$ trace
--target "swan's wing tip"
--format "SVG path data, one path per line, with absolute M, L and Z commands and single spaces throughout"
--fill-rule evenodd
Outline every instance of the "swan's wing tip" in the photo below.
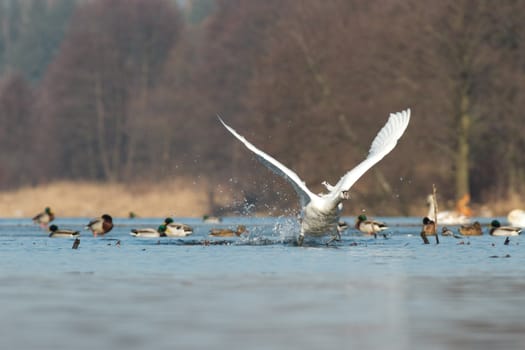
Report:
M 407 123 L 410 119 L 411 113 L 411 109 L 409 108 L 406 109 L 395 113 L 391 113 L 389 119 L 392 118 L 396 119 L 401 120 Z

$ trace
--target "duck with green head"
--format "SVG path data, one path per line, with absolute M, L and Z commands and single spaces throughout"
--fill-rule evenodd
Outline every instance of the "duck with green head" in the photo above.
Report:
M 66 229 L 60 229 L 55 225 L 51 225 L 49 228 L 49 237 L 52 238 L 72 238 L 77 237 L 81 234 L 77 231 Z
M 373 235 L 375 235 L 380 232 L 389 228 L 384 223 L 372 220 L 367 219 L 367 215 L 362 214 L 358 216 L 355 224 L 355 228 L 360 231 L 366 234 Z
M 47 228 L 48 224 L 55 219 L 55 216 L 50 207 L 46 207 L 44 211 L 38 214 L 32 218 L 33 222 L 40 225 L 43 228 Z
M 166 237 L 166 225 L 162 224 L 157 228 L 159 229 L 156 230 L 152 228 L 132 229 L 130 233 L 130 235 L 136 237 L 151 238 Z
M 490 224 L 490 232 L 489 230 L 490 235 L 497 236 L 517 236 L 521 234 L 522 229 L 518 227 L 505 226 L 501 226 L 500 222 L 497 220 L 493 220 Z
M 188 236 L 193 234 L 193 228 L 190 226 L 182 223 L 178 223 L 174 222 L 172 218 L 169 217 L 164 220 L 164 225 L 166 226 L 165 235 L 169 237 L 183 237 Z

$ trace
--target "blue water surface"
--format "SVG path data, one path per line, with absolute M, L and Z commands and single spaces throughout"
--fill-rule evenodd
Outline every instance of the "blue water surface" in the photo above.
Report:
M 311 242 L 305 247 L 297 247 L 294 241 L 299 228 L 294 217 L 275 218 L 231 217 L 218 224 L 206 224 L 195 218 L 179 218 L 175 220 L 194 226 L 194 235 L 183 238 L 136 238 L 129 235 L 131 228 L 158 227 L 162 218 L 115 219 L 115 228 L 103 238 L 95 238 L 83 228 L 89 218 L 56 219 L 58 227 L 82 230 L 79 249 L 72 249 L 73 239 L 48 238 L 46 232 L 26 219 L 0 219 L 0 284 L 2 349 L 294 349 L 525 349 L 525 243 L 522 237 L 512 237 L 506 246 L 502 237 L 483 236 L 467 238 L 439 237 L 441 243 L 424 245 L 420 236 L 420 218 L 379 218 L 390 226 L 385 237 L 363 236 L 352 227 L 343 234 L 342 241 L 326 246 L 323 241 Z M 238 238 L 212 238 L 207 235 L 212 226 L 234 228 L 239 224 L 246 224 L 249 236 Z

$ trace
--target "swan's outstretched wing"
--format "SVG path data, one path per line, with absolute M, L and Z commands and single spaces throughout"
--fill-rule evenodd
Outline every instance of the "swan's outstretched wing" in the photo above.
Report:
M 339 196 L 341 191 L 348 191 L 355 182 L 369 169 L 378 162 L 385 156 L 394 149 L 398 140 L 403 134 L 407 127 L 410 119 L 410 109 L 393 114 L 391 114 L 386 124 L 379 132 L 372 143 L 367 158 L 350 171 L 345 174 L 334 187 L 330 194 L 333 196 Z
M 304 206 L 314 198 L 318 196 L 310 191 L 296 173 L 269 155 L 259 149 L 249 142 L 242 136 L 237 133 L 234 129 L 229 126 L 218 116 L 219 121 L 223 124 L 225 128 L 239 140 L 251 151 L 256 155 L 259 161 L 260 161 L 273 172 L 282 177 L 290 183 L 298 194 L 300 198 L 301 206 Z

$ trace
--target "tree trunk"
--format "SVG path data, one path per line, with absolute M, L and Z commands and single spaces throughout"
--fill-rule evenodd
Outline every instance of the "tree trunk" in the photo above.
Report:
M 98 149 L 98 156 L 100 160 L 102 167 L 104 177 L 110 181 L 114 181 L 115 177 L 111 169 L 111 166 L 109 158 L 109 151 L 106 144 L 105 139 L 106 135 L 105 131 L 106 117 L 105 108 L 103 100 L 102 81 L 99 73 L 95 78 L 95 90 L 94 97 L 95 95 L 96 115 L 97 119 L 96 128 L 97 129 L 96 138 Z
M 458 200 L 467 194 L 470 195 L 469 166 L 469 155 L 470 149 L 469 140 L 469 136 L 472 120 L 469 110 L 470 104 L 469 97 L 465 89 L 461 92 L 459 114 L 457 124 L 457 143 L 456 166 L 456 195 Z

